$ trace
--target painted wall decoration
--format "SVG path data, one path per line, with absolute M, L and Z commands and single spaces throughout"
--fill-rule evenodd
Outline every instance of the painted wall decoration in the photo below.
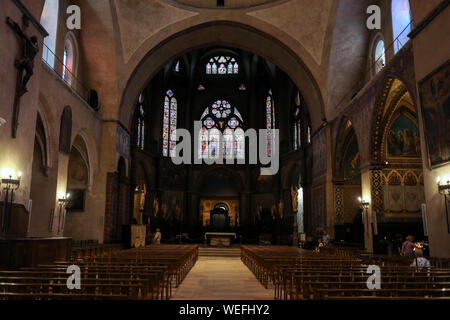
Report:
M 416 124 L 408 115 L 401 113 L 393 122 L 387 132 L 386 142 L 387 144 L 387 152 L 389 157 L 411 157 L 418 158 L 421 156 L 420 145 L 419 132 L 418 128 Z
M 130 136 L 126 130 L 120 125 L 118 125 L 117 128 L 117 152 L 122 155 L 126 157 L 130 157 Z
M 419 172 L 415 172 L 403 170 L 383 170 L 383 196 L 385 200 L 384 203 L 384 213 L 388 215 L 393 215 L 397 217 L 401 217 L 408 213 L 420 214 L 421 210 L 421 205 L 424 201 L 424 192 L 423 183 L 418 176 Z
M 182 219 L 183 210 L 184 206 L 184 192 L 178 191 L 165 191 L 162 196 L 161 207 L 160 212 L 160 216 L 166 221 L 172 222 L 179 221 Z
M 430 165 L 433 167 L 450 161 L 450 59 L 447 62 L 429 75 L 419 83 L 419 89 L 423 116 L 425 124 L 425 132 L 429 156 Z
M 227 206 L 229 210 L 228 215 L 230 219 L 230 227 L 234 227 L 239 226 L 239 200 L 235 200 L 227 199 L 226 200 L 220 199 L 210 199 L 206 200 L 201 200 L 200 202 L 201 218 L 202 224 L 205 228 L 211 225 L 210 216 L 210 211 L 214 209 L 216 205 L 223 203 Z
M 344 178 L 351 180 L 356 180 L 360 179 L 360 154 L 358 149 L 358 145 L 354 134 L 353 136 L 348 144 L 344 158 Z

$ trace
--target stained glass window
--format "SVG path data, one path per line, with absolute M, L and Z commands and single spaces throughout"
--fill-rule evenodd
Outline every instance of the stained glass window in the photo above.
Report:
M 210 75 L 214 75 L 218 74 L 223 75 L 235 75 L 239 74 L 239 65 L 236 60 L 236 59 L 229 56 L 217 56 L 210 59 L 206 66 L 206 74 Z
M 269 90 L 269 93 L 266 100 L 266 118 L 267 140 L 267 154 L 270 158 L 271 157 L 275 151 L 274 148 L 274 131 L 272 131 L 276 128 L 275 121 L 275 106 L 273 97 L 272 92 L 272 90 Z
M 175 153 L 177 137 L 176 138 L 177 118 L 177 108 L 178 106 L 177 101 L 172 90 L 168 90 L 165 97 L 163 115 L 163 156 L 168 157 L 175 157 L 176 153 Z
M 201 117 L 202 129 L 199 134 L 199 157 L 203 159 L 208 158 L 213 159 L 217 159 L 221 157 L 242 159 L 245 158 L 245 137 L 242 128 L 243 121 L 242 116 L 239 111 L 235 108 L 226 100 L 216 100 L 210 107 L 206 108 Z M 222 134 L 222 145 L 220 145 L 220 137 Z
M 300 93 L 298 90 L 296 96 L 295 94 L 293 121 L 293 149 L 295 150 L 299 149 L 302 145 L 302 107 Z
M 145 112 L 143 102 L 144 104 L 144 99 L 142 93 L 139 98 L 139 102 L 138 103 L 136 113 L 137 111 L 137 127 L 136 138 L 137 136 L 136 144 L 139 149 L 144 150 L 145 146 Z
M 62 77 L 64 81 L 66 78 L 66 69 L 68 57 L 68 52 L 67 47 L 64 48 L 63 65 L 63 70 Z
M 384 42 L 383 40 L 379 40 L 377 43 L 375 50 L 375 57 L 374 55 L 375 63 L 375 67 L 376 73 L 377 73 L 383 69 L 386 63 L 385 51 Z

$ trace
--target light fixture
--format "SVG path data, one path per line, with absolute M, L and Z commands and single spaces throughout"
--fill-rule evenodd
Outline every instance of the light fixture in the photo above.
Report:
M 58 234 L 61 230 L 64 230 L 66 211 L 68 207 L 69 207 L 71 202 L 70 197 L 70 193 L 66 193 L 62 191 L 59 191 L 58 194 L 59 213 L 58 226 Z
M 368 201 L 361 197 L 358 197 L 359 202 L 362 209 L 367 209 L 369 207 L 370 203 Z
M 449 212 L 450 203 L 449 205 L 450 187 L 450 176 L 446 176 L 442 179 L 445 183 L 441 183 L 441 178 L 437 177 L 436 181 L 438 188 L 438 192 L 442 195 L 444 196 L 445 206 L 446 215 L 447 221 L 447 227 L 449 234 L 450 232 L 450 225 Z
M 14 192 L 18 190 L 20 186 L 22 174 L 20 171 L 16 175 L 15 171 L 9 168 L 3 168 L 1 172 L 2 179 L 1 180 L 1 186 L 5 193 L 4 203 L 3 207 L 2 224 L 2 232 L 7 233 L 9 226 L 11 218 L 11 214 L 12 206 L 14 199 Z
M 438 186 L 438 190 L 440 194 L 446 196 L 450 195 L 450 177 L 444 177 L 443 181 L 446 181 L 443 183 L 441 183 L 441 178 L 439 177 L 437 177 L 436 182 Z
M 0 127 L 6 123 L 6 120 L 0 117 Z

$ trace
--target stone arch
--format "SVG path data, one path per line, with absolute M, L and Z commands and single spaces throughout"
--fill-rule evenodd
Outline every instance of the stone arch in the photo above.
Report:
M 78 74 L 78 70 L 80 58 L 80 52 L 77 38 L 73 31 L 69 31 L 66 35 L 64 43 L 64 49 L 68 48 L 67 49 L 71 51 L 72 61 L 65 62 L 71 64 L 71 70 L 69 70 L 71 74 L 68 78 L 64 79 L 69 85 L 76 88 L 78 80 L 77 81 Z M 64 65 L 63 68 L 67 68 Z
M 44 164 L 47 169 L 51 169 L 54 161 L 57 156 L 55 153 L 55 135 L 52 124 L 53 120 L 51 115 L 48 111 L 48 109 L 44 101 L 40 98 L 38 104 L 37 113 L 42 123 L 44 131 L 44 135 L 46 143 L 45 144 L 46 148 L 45 149 L 45 160 Z
M 81 138 L 86 149 L 87 162 L 89 171 L 88 174 L 89 177 L 88 182 L 88 191 L 91 191 L 92 185 L 94 181 L 95 174 L 97 170 L 98 166 L 98 161 L 97 150 L 95 140 L 89 130 L 85 128 L 83 128 L 76 134 L 71 145 L 74 146 L 77 136 Z
M 351 143 L 352 138 L 356 140 L 357 149 L 361 159 L 360 141 L 358 140 L 358 136 L 351 120 L 348 117 L 344 116 L 340 120 L 340 122 L 335 145 L 334 150 L 333 173 L 333 177 L 336 179 L 344 179 L 345 177 L 343 165 L 344 158 L 346 154 L 348 144 Z M 361 162 L 361 160 L 358 161 Z
M 391 75 L 385 75 L 384 85 L 381 87 L 376 99 L 375 104 L 371 134 L 370 149 L 370 159 L 378 163 L 383 162 L 383 150 L 384 128 L 386 125 L 387 118 L 390 116 L 390 112 L 394 111 L 398 103 L 405 95 L 409 95 L 415 112 L 415 116 L 417 117 L 417 106 L 414 94 L 410 91 L 405 83 L 399 77 Z
M 70 106 L 65 106 L 62 113 L 60 122 L 59 143 L 59 151 L 65 153 L 65 154 L 69 154 L 71 149 L 72 143 L 72 124 L 73 126 L 72 119 L 72 111 Z
M 323 98 L 318 85 L 311 72 L 299 56 L 290 48 L 277 39 L 255 28 L 240 23 L 228 21 L 214 21 L 195 26 L 177 33 L 167 38 L 152 48 L 150 42 L 144 43 L 140 51 L 147 45 L 149 51 L 136 66 L 128 81 L 122 94 L 119 113 L 119 120 L 128 127 L 131 127 L 132 121 L 130 107 L 136 105 L 139 94 L 162 67 L 174 58 L 192 50 L 209 46 L 220 45 L 239 48 L 259 55 L 275 64 L 288 74 L 303 94 L 310 112 L 314 129 L 318 128 L 321 124 L 325 114 Z M 267 48 L 271 49 L 269 54 Z

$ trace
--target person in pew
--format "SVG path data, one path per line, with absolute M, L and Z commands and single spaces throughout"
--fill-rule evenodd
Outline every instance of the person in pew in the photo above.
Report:
M 318 238 L 317 242 L 318 241 L 317 247 L 316 245 L 314 252 L 320 252 L 321 248 L 325 247 L 324 246 L 324 244 L 322 238 Z
M 329 245 L 330 241 L 330 236 L 326 233 L 328 232 L 324 231 L 323 232 L 322 238 L 323 244 L 325 247 Z
M 421 269 L 426 268 L 430 271 L 431 265 L 428 259 L 426 259 L 423 255 L 423 250 L 418 248 L 415 248 L 415 258 L 411 265 L 409 266 L 414 267 L 420 271 Z
M 162 235 L 160 230 L 161 229 L 157 228 L 153 241 L 154 244 L 160 244 L 161 242 Z
M 409 234 L 406 238 L 406 240 L 402 245 L 401 255 L 407 257 L 414 257 L 414 251 L 415 245 L 413 241 L 414 241 L 414 236 L 410 235 Z

